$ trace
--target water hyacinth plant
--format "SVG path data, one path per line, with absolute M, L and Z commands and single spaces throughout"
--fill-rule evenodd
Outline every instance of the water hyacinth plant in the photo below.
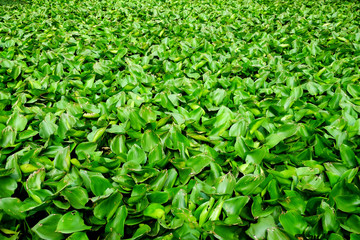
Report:
M 120 0 L 28 0 L 30 1 L 0 3 L 0 239 L 84 240 L 89 239 L 218 239 L 222 240 L 255 239 L 285 240 L 292 239 L 360 240 L 360 192 L 359 188 L 360 114 L 360 2 L 333 0 L 227 0 L 124 1 Z

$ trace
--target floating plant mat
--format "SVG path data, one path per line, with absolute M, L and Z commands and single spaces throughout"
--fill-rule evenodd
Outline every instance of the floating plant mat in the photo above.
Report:
M 360 197 L 358 168 L 360 161 L 360 83 L 360 1 L 305 0 L 293 1 L 220 0 L 170 1 L 145 0 L 122 1 L 109 0 L 59 1 L 34 0 L 23 4 L 7 4 L 0 7 L 0 239 L 80 239 L 267 239 L 274 240 L 297 239 L 360 239 Z

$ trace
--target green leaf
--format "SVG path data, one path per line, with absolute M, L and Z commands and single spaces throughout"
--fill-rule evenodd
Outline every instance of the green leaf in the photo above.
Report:
M 42 184 L 45 178 L 45 170 L 42 168 L 32 173 L 28 178 L 26 182 L 26 190 L 31 198 L 40 204 L 41 203 L 45 200 L 45 198 L 51 195 L 52 195 L 50 191 L 42 189 Z
M 156 203 L 151 203 L 144 211 L 144 216 L 146 216 L 157 219 L 163 218 L 165 215 L 165 211 L 164 207 L 160 204 Z
M 81 176 L 87 189 L 92 191 L 92 193 L 96 196 L 100 196 L 106 193 L 107 189 L 111 189 L 113 188 L 111 184 L 108 179 L 104 178 L 104 176 L 103 175 L 99 173 L 95 173 L 81 170 L 80 172 L 80 176 Z
M 229 131 L 229 136 L 236 137 L 245 136 L 246 132 L 247 125 L 246 122 L 242 121 L 240 121 L 231 126 L 230 130 Z
M 11 197 L 14 193 L 15 191 L 18 186 L 16 180 L 10 177 L 0 177 L 0 198 L 2 198 Z
M 105 63 L 101 61 L 99 62 L 94 63 L 93 68 L 93 70 L 97 73 L 101 75 L 105 75 L 109 70 L 109 68 L 104 64 Z
M 142 149 L 147 152 L 149 152 L 150 151 L 160 143 L 160 140 L 157 135 L 153 132 L 148 130 L 148 131 L 145 132 L 142 137 L 141 142 Z
M 76 122 L 76 118 L 70 114 L 64 113 L 60 115 L 59 125 L 57 131 L 58 136 L 63 139 L 66 137 L 66 133 L 75 126 Z
M 298 192 L 294 191 L 287 190 L 285 191 L 286 197 L 278 202 L 287 210 L 294 210 L 298 211 L 302 214 L 304 214 L 306 209 L 306 203 L 302 197 Z
M 235 181 L 235 177 L 230 173 L 229 173 L 218 178 L 215 183 L 216 193 L 220 195 L 232 195 L 236 183 Z
M 26 130 L 20 133 L 19 134 L 19 139 L 22 140 L 30 138 L 37 135 L 39 133 L 38 131 L 30 130 Z
M 214 235 L 217 239 L 221 239 L 226 240 L 224 239 L 230 240 L 234 240 L 239 239 L 238 228 L 236 227 L 226 226 L 220 225 L 216 225 L 215 224 Z
M 54 164 L 55 168 L 59 169 L 60 170 L 69 171 L 70 167 L 70 148 L 69 146 L 60 150 L 56 155 L 54 160 Z
M 40 123 L 39 128 L 39 134 L 41 138 L 47 139 L 52 135 L 55 133 L 58 128 L 59 127 L 55 124 L 56 118 L 55 116 L 49 113 L 45 116 L 45 117 L 43 121 Z
M 97 144 L 92 142 L 82 142 L 76 147 L 75 152 L 80 160 L 84 159 L 88 156 L 89 156 L 88 154 L 95 152 L 95 151 L 97 148 Z
M 351 148 L 348 146 L 344 144 L 343 143 L 340 147 L 340 155 L 344 163 L 347 167 L 352 168 L 358 165 L 355 159 L 355 155 Z
M 248 163 L 260 164 L 264 158 L 267 151 L 266 152 L 266 148 L 259 148 L 261 149 L 257 149 L 250 152 L 246 155 L 245 161 Z
M 308 0 L 290 1 L 236 0 L 196 1 L 116 1 L 2 0 L 0 6 L 0 239 L 51 239 L 51 233 L 62 239 L 220 239 L 358 239 L 360 235 L 356 226 L 360 212 L 359 166 L 360 162 L 360 70 L 359 1 L 324 1 Z M 30 228 L 53 213 L 59 221 L 49 227 L 49 236 L 42 237 Z M 59 222 L 75 209 L 76 221 Z M 55 232 L 59 224 L 69 224 L 67 233 Z M 38 224 L 34 229 L 48 231 Z
M 118 135 L 114 138 L 113 138 L 110 144 L 110 147 L 113 152 L 118 155 L 122 154 L 127 152 L 127 147 L 125 143 L 126 143 L 125 136 L 123 135 Z
M 246 234 L 253 239 L 265 239 L 267 230 L 276 227 L 275 222 L 272 216 L 266 216 L 268 217 L 259 218 L 256 224 L 251 224 L 249 229 L 246 230 Z
M 143 149 L 142 149 L 137 145 L 133 145 L 129 151 L 128 154 L 127 160 L 135 163 L 142 164 L 146 163 L 147 159 L 147 157 Z
M 204 168 L 209 165 L 212 160 L 213 162 L 212 158 L 206 155 L 198 155 L 193 157 L 192 157 L 187 160 L 186 162 L 186 166 L 192 169 L 192 173 L 195 174 L 197 174 L 201 172 L 203 168 Z
M 353 233 L 360 234 L 360 217 L 358 215 L 352 214 L 345 222 L 344 224 L 341 224 L 341 227 L 347 231 Z
M 169 194 L 165 192 L 153 192 L 149 193 L 147 197 L 148 197 L 149 201 L 152 203 L 157 203 L 162 204 L 166 203 L 169 199 Z
M 125 223 L 128 213 L 128 212 L 127 208 L 123 205 L 117 209 L 115 216 L 106 226 L 106 232 L 108 232 L 112 231 L 119 234 L 120 235 L 119 237 L 125 236 L 124 235 L 124 231 Z
M 272 148 L 279 144 L 282 141 L 292 136 L 297 132 L 298 128 L 296 125 L 283 125 L 282 127 L 278 129 L 275 133 L 270 134 L 266 139 L 266 143 L 265 145 L 270 148 Z
M 330 234 L 329 240 L 344 240 L 344 238 L 339 234 L 334 233 Z
M 360 213 L 360 196 L 358 195 L 353 194 L 349 195 L 342 195 L 335 197 L 335 200 L 337 208 L 344 212 L 353 213 Z
M 78 232 L 91 229 L 91 226 L 88 226 L 84 224 L 84 220 L 83 219 L 78 211 L 73 211 L 67 213 L 61 217 L 57 225 L 56 232 L 67 234 Z
M 89 142 L 94 142 L 92 143 L 96 142 L 102 137 L 106 130 L 106 127 L 98 129 L 93 129 L 93 130 L 87 137 L 87 138 Z
M 339 228 L 339 223 L 337 220 L 335 209 L 330 207 L 330 205 L 324 202 L 322 202 L 321 205 L 321 207 L 323 210 L 324 211 L 322 219 L 322 225 L 325 233 L 327 233 L 330 231 L 336 232 Z
M 256 188 L 265 180 L 265 177 L 261 175 L 257 175 L 249 174 L 244 176 L 236 183 L 235 190 L 235 191 L 240 192 L 244 195 L 248 195 L 252 194 L 256 192 Z
M 223 208 L 228 216 L 233 216 L 233 215 L 237 216 L 240 215 L 241 212 L 245 205 L 249 202 L 250 198 L 246 196 L 239 196 L 231 198 L 230 198 L 224 201 Z
M 270 206 L 265 209 L 264 210 L 263 203 L 263 202 L 260 196 L 258 195 L 253 198 L 253 203 L 251 207 L 251 211 L 253 216 L 256 217 L 265 217 L 271 214 L 275 211 L 275 207 L 272 207 Z
M 19 113 L 18 111 L 15 111 L 10 117 L 7 123 L 10 126 L 17 131 L 23 131 L 25 129 L 28 122 L 27 118 Z
M 89 239 L 86 233 L 82 232 L 78 232 L 74 233 L 67 238 L 67 240 L 89 240 Z
M 39 221 L 32 229 L 41 239 L 52 240 L 59 240 L 64 238 L 63 234 L 56 232 L 56 228 L 59 222 L 62 217 L 60 214 L 52 214 L 47 217 Z
M 21 208 L 22 202 L 17 198 L 13 198 L 10 197 L 6 198 L 1 198 L 0 201 L 0 210 L 1 210 L 10 216 L 18 220 L 25 219 L 26 215 L 26 214 L 20 211 L 20 206 Z
M 21 73 L 21 66 L 14 66 L 12 70 L 12 76 L 15 81 L 19 76 Z
M 1 147 L 6 148 L 11 146 L 15 144 L 16 137 L 17 133 L 11 126 L 7 126 L 9 127 L 4 128 L 1 133 L 0 144 Z
M 267 229 L 267 239 L 272 240 L 290 240 L 290 237 L 288 236 L 283 232 L 277 228 L 270 228 L 272 229 Z
M 141 239 L 142 235 L 143 236 L 151 231 L 151 229 L 148 225 L 144 224 L 140 224 L 138 229 L 136 231 L 131 239 Z
M 89 200 L 87 191 L 83 188 L 78 186 L 74 187 L 72 187 L 64 189 L 61 193 L 62 196 L 70 203 L 72 207 L 76 209 L 80 209 L 85 208 L 85 205 L 88 201 Z
M 120 193 L 116 192 L 106 199 L 101 201 L 100 203 L 95 206 L 94 211 L 94 215 L 99 219 L 103 219 L 105 216 L 107 219 L 107 221 L 109 221 L 115 213 L 121 203 L 122 197 L 122 196 Z
M 307 227 L 307 223 L 301 215 L 296 211 L 294 211 L 292 210 L 280 215 L 279 220 L 285 231 L 294 236 L 298 234 L 302 234 L 306 228 Z

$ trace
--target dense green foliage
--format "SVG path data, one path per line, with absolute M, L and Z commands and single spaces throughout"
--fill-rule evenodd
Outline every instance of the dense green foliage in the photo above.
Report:
M 0 5 L 0 239 L 159 239 L 269 239 L 274 240 L 297 239 L 360 239 L 360 197 L 358 168 L 360 161 L 360 83 L 360 3 L 356 1 L 325 1 L 187 0 L 162 1 L 152 0 L 85 0 L 81 1 L 39 0 L 28 3 Z

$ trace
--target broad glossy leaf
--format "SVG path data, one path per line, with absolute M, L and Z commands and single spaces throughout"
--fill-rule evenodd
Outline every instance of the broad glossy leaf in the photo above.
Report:
M 238 228 L 236 227 L 220 225 L 215 225 L 214 232 L 214 236 L 218 239 L 223 239 L 223 240 L 227 239 L 232 240 L 239 239 Z
M 98 62 L 94 63 L 93 68 L 93 70 L 97 73 L 101 75 L 105 75 L 109 70 L 109 68 L 103 63 L 105 62 L 100 61 L 102 62 Z
M 329 240 L 344 240 L 344 238 L 339 234 L 334 233 L 330 234 Z
M 335 200 L 337 208 L 344 212 L 353 213 L 360 213 L 360 196 L 358 195 L 353 194 L 351 195 L 343 195 L 335 197 Z
M 23 131 L 25 129 L 28 122 L 27 118 L 19 113 L 18 111 L 15 111 L 13 115 L 11 116 L 10 117 L 7 123 L 10 126 L 17 131 Z
M 107 219 L 108 222 L 115 213 L 117 209 L 120 205 L 121 204 L 122 196 L 119 192 L 115 192 L 109 197 L 103 200 L 95 206 L 94 211 L 94 215 L 99 219 L 103 219 L 105 216 Z
M 76 123 L 76 118 L 70 114 L 64 113 L 60 116 L 59 124 L 59 128 L 58 126 L 57 132 L 58 136 L 64 139 L 66 136 L 67 131 L 68 131 L 74 127 Z
M 91 226 L 88 226 L 84 224 L 84 220 L 83 219 L 78 211 L 73 211 L 67 213 L 61 217 L 57 225 L 56 232 L 67 234 L 78 232 L 91 229 Z
M 343 143 L 340 147 L 340 154 L 342 159 L 344 163 L 347 167 L 352 168 L 356 166 L 357 164 L 357 163 L 355 159 L 355 155 L 352 149 L 348 146 L 344 144 Z
M 235 181 L 235 177 L 230 173 L 229 173 L 218 178 L 215 183 L 216 191 L 217 194 L 222 195 L 232 195 L 236 183 Z
M 140 224 L 139 227 L 134 234 L 131 239 L 141 239 L 143 236 L 151 231 L 151 229 L 148 225 L 144 224 Z
M 2 148 L 6 148 L 11 146 L 15 144 L 16 137 L 17 133 L 11 126 L 7 126 L 9 127 L 4 128 L 1 133 L 0 144 L 0 145 Z
M 0 177 L 0 198 L 2 198 L 11 197 L 14 193 L 15 191 L 18 186 L 16 180 L 10 177 Z
M 127 147 L 125 143 L 126 141 L 124 136 L 122 135 L 118 135 L 111 141 L 110 146 L 111 150 L 116 154 L 120 154 L 128 152 L 127 151 Z
M 272 148 L 279 144 L 279 143 L 285 139 L 290 137 L 296 133 L 298 129 L 299 128 L 295 125 L 285 125 L 280 128 L 276 130 L 276 132 L 269 135 L 266 139 L 266 146 L 269 146 L 267 147 Z
M 116 212 L 115 215 L 115 216 L 106 226 L 106 232 L 114 232 L 120 235 L 118 236 L 120 237 L 124 236 L 124 232 L 125 222 L 128 215 L 128 211 L 126 207 L 126 206 L 122 205 L 124 206 L 119 207 Z
M 89 200 L 87 191 L 83 188 L 78 186 L 74 187 L 72 187 L 64 189 L 61 193 L 61 194 L 71 205 L 73 207 L 76 209 L 80 209 L 85 208 L 85 205 L 88 201 Z
M 360 217 L 358 215 L 352 214 L 345 222 L 344 224 L 341 224 L 341 227 L 349 232 L 356 233 L 356 234 L 360 234 Z
M 96 128 L 92 130 L 92 132 L 88 134 L 87 138 L 89 142 L 94 142 L 92 143 L 96 142 L 102 137 L 106 130 L 106 127 L 97 129 Z
M 249 202 L 250 198 L 246 196 L 239 196 L 231 198 L 230 198 L 224 201 L 223 208 L 227 215 L 230 216 L 234 215 L 236 216 L 240 215 L 241 212 L 244 206 Z
M 112 186 L 110 182 L 100 173 L 95 173 L 81 170 L 80 172 L 80 176 L 81 176 L 87 189 L 92 191 L 92 193 L 96 196 L 100 196 L 104 194 L 106 194 L 106 192 L 108 189 L 112 189 Z
M 306 203 L 303 198 L 300 194 L 294 191 L 287 190 L 285 191 L 286 197 L 278 202 L 287 210 L 292 210 L 299 211 L 303 215 L 306 209 Z
M 1 198 L 0 201 L 0 209 L 7 214 L 12 217 L 16 219 L 25 219 L 26 215 L 24 212 L 20 211 L 20 206 L 21 208 L 22 202 L 17 198 L 13 198 L 10 197 L 6 198 Z
M 260 148 L 262 149 L 257 149 L 250 152 L 246 155 L 245 161 L 248 163 L 260 164 L 264 158 L 266 153 L 266 149 L 264 148 Z
M 141 139 L 141 145 L 143 150 L 147 152 L 149 152 L 151 150 L 160 143 L 160 140 L 157 135 L 153 132 L 148 130 L 143 135 Z
M 72 234 L 66 239 L 69 240 L 87 240 L 89 239 L 86 233 L 84 232 L 77 232 Z
M 54 162 L 55 169 L 56 168 L 60 170 L 69 171 L 70 167 L 70 148 L 69 146 L 60 150 L 55 157 Z
M 307 223 L 301 215 L 296 211 L 294 211 L 292 210 L 280 215 L 279 220 L 285 231 L 292 235 L 302 234 L 307 226 Z
M 322 219 L 322 225 L 325 233 L 329 232 L 330 231 L 336 232 L 337 231 L 339 227 L 339 223 L 337 220 L 335 209 L 330 207 L 330 205 L 324 202 L 322 202 L 321 205 L 321 207 L 323 210 L 324 211 Z
M 59 222 L 62 217 L 62 215 L 58 214 L 52 214 L 47 217 L 39 221 L 32 229 L 41 239 L 55 240 L 59 240 L 64 238 L 64 235 L 56 231 L 57 226 Z
M 75 152 L 80 160 L 83 159 L 85 159 L 88 154 L 95 152 L 95 151 L 97 148 L 97 144 L 92 142 L 82 142 L 76 147 Z
M 131 161 L 139 164 L 143 164 L 147 161 L 147 157 L 143 149 L 138 146 L 139 145 L 135 145 L 129 150 L 128 154 L 127 161 Z
M 275 222 L 272 216 L 266 216 L 268 217 L 260 218 L 257 221 L 257 223 L 251 224 L 249 229 L 247 231 L 246 229 L 246 234 L 253 239 L 265 239 L 266 237 L 266 233 L 268 230 L 273 228 L 276 227 Z
M 167 202 L 169 199 L 169 194 L 165 192 L 152 192 L 147 195 L 149 196 L 147 196 L 150 202 L 155 203 L 163 204 Z
M 45 117 L 43 121 L 40 123 L 39 128 L 39 134 L 41 138 L 47 139 L 52 135 L 55 133 L 58 128 L 58 125 L 56 125 L 56 117 L 52 114 L 48 113 Z
M 240 192 L 244 195 L 249 195 L 257 191 L 256 189 L 265 179 L 265 177 L 261 175 L 257 175 L 249 174 L 244 176 L 236 183 L 235 190 L 236 191 Z
M 163 218 L 165 215 L 165 211 L 164 207 L 160 204 L 156 203 L 151 203 L 144 211 L 144 216 L 146 216 L 157 219 Z
M 272 240 L 290 240 L 290 238 L 287 234 L 283 232 L 278 228 L 274 228 L 276 227 L 269 229 L 267 231 L 267 239 Z
M 192 169 L 192 173 L 194 174 L 198 174 L 203 168 L 209 165 L 212 160 L 213 162 L 212 158 L 206 155 L 198 155 L 200 156 L 195 156 L 191 158 L 186 161 L 186 166 Z

